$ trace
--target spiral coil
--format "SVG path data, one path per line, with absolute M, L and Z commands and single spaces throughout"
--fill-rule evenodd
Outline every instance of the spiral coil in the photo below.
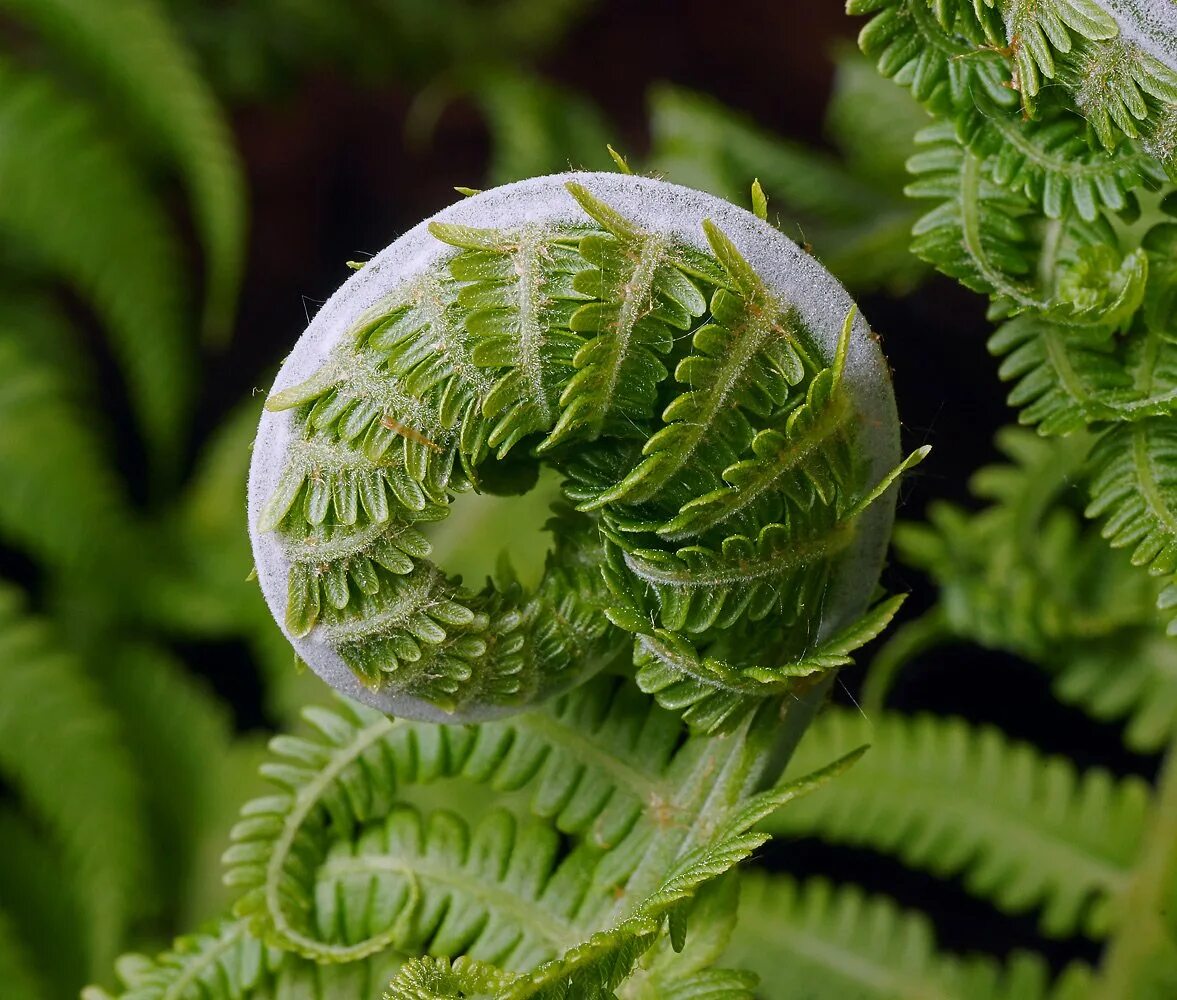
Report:
M 523 182 L 470 198 L 415 229 L 366 266 L 323 311 L 281 373 L 260 430 L 251 479 L 251 528 L 266 598 L 302 656 L 335 686 L 389 712 L 452 721 L 505 714 L 565 690 L 607 664 L 633 658 L 641 686 L 709 732 L 730 724 L 744 706 L 815 670 L 814 650 L 860 616 L 877 576 L 892 509 L 887 487 L 908 463 L 896 464 L 894 407 L 882 358 L 835 281 L 762 220 L 706 195 L 650 179 L 617 175 L 574 174 Z M 489 583 L 476 592 L 431 563 L 424 525 L 443 518 L 461 492 L 532 481 L 541 462 L 561 474 L 563 498 L 551 525 L 555 541 L 538 588 Z

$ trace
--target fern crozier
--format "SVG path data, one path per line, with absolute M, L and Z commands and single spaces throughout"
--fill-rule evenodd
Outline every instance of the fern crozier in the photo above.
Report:
M 572 172 L 528 180 L 472 196 L 414 227 L 355 273 L 320 310 L 295 346 L 277 377 L 256 441 L 250 477 L 249 522 L 260 581 L 269 606 L 301 658 L 333 687 L 387 713 L 444 722 L 492 719 L 564 690 L 619 655 L 636 637 L 639 662 L 669 648 L 652 691 L 667 689 L 667 670 L 684 682 L 658 700 L 712 706 L 703 728 L 716 729 L 748 704 L 744 688 L 725 679 L 746 668 L 763 681 L 775 665 L 746 660 L 749 654 L 796 660 L 861 616 L 876 585 L 892 520 L 898 453 L 897 421 L 887 366 L 875 339 L 842 287 L 814 260 L 759 217 L 710 195 L 640 176 Z M 561 515 L 545 578 L 536 594 L 472 592 L 426 561 L 428 543 L 415 525 L 445 516 L 451 501 L 515 448 L 511 461 L 551 462 L 565 477 L 565 498 L 579 509 Z M 768 637 L 748 645 L 749 628 Z M 719 705 L 712 687 L 733 695 Z

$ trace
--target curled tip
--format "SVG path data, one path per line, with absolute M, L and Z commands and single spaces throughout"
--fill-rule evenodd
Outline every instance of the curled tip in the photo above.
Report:
M 565 184 L 566 189 L 590 217 L 619 239 L 634 239 L 640 234 L 638 229 L 615 209 L 598 198 L 583 185 L 575 181 L 570 181 Z
M 762 294 L 764 290 L 763 284 L 758 274 L 727 235 L 710 219 L 704 219 L 702 225 L 709 244 L 715 256 L 743 295 L 749 298 Z
M 458 193 L 466 197 L 470 197 L 481 193 L 481 189 L 464 186 L 454 186 L 454 190 Z
M 628 175 L 633 173 L 625 157 L 620 154 L 611 144 L 607 144 L 606 149 L 621 173 Z
M 857 306 L 853 304 L 848 312 L 839 335 L 836 349 L 834 366 L 835 378 L 840 381 L 843 372 L 851 338 L 854 322 L 857 315 Z
M 768 202 L 767 197 L 760 183 L 758 177 L 753 181 L 751 189 L 752 209 L 754 214 L 759 218 L 763 220 L 767 220 L 767 210 Z

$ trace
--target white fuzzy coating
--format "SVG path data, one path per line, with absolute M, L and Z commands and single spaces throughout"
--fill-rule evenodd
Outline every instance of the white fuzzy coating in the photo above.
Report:
M 828 360 L 833 358 L 840 331 L 854 302 L 838 281 L 776 228 L 747 211 L 711 195 L 651 178 L 611 173 L 577 172 L 539 177 L 495 188 L 451 205 L 407 231 L 354 274 L 325 302 L 296 343 L 277 374 L 272 392 L 296 385 L 313 375 L 361 318 L 414 278 L 457 252 L 428 233 L 430 221 L 489 228 L 512 228 L 524 223 L 583 224 L 592 222 L 564 186 L 574 180 L 639 226 L 710 253 L 701 223 L 709 218 L 728 236 L 773 293 L 796 308 Z M 338 691 L 387 713 L 438 722 L 460 721 L 425 700 L 368 689 L 315 628 L 306 637 L 292 637 L 285 625 L 289 563 L 284 542 L 276 532 L 261 532 L 256 528 L 262 508 L 274 491 L 285 464 L 294 429 L 293 411 L 264 411 L 255 440 L 249 477 L 248 524 L 260 585 L 273 616 L 297 652 L 316 674 Z M 900 461 L 898 422 L 888 366 L 865 320 L 859 314 L 855 322 L 843 377 L 862 417 L 858 447 L 869 456 L 871 482 L 879 481 Z M 821 620 L 820 633 L 827 634 L 862 614 L 877 583 L 889 539 L 896 497 L 894 488 L 863 514 L 854 544 L 841 560 Z M 514 709 L 499 707 L 462 712 L 461 721 L 477 721 L 510 713 Z
M 1177 72 L 1177 2 L 1173 0 L 1102 0 L 1102 6 L 1116 19 L 1122 38 L 1134 43 L 1162 64 Z

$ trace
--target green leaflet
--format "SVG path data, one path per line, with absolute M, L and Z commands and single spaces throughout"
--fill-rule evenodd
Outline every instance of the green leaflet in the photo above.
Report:
M 932 923 L 919 914 L 903 911 L 887 897 L 870 897 L 854 886 L 840 887 L 816 878 L 800 884 L 787 877 L 751 872 L 745 876 L 738 928 L 724 959 L 761 972 L 759 994 L 769 1000 L 790 1000 L 802 990 L 816 1000 L 887 1000 L 898 997 L 932 996 L 949 1000 L 993 1000 L 1014 996 L 1031 1000 L 1079 1000 L 1086 995 L 1091 976 L 1085 967 L 1072 966 L 1052 985 L 1045 962 L 1028 953 L 1016 953 L 1005 967 L 986 959 L 951 957 L 935 952 Z
M 1079 931 L 1103 938 L 1113 929 L 1137 856 L 1150 793 L 1140 779 L 1119 779 L 1097 768 L 1080 774 L 1064 759 L 1042 755 L 1028 745 L 1010 742 L 996 729 L 971 726 L 961 720 L 883 714 L 870 721 L 857 712 L 829 708 L 814 722 L 793 763 L 798 770 L 869 739 L 872 749 L 856 769 L 831 787 L 768 821 L 767 828 L 777 836 L 820 836 L 829 841 L 859 845 L 898 855 L 906 864 L 946 876 L 960 872 L 968 890 L 1011 912 L 1036 910 L 1045 933 L 1062 937 Z

